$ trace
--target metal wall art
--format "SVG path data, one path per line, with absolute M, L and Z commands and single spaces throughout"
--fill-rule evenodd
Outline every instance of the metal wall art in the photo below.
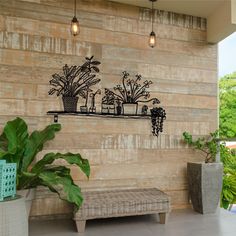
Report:
M 103 98 L 102 97 L 102 102 L 101 113 L 104 114 L 115 114 L 115 103 L 116 99 L 113 93 L 109 90 L 105 88 L 105 94 Z
M 160 107 L 155 107 L 149 111 L 151 111 L 151 115 L 152 131 L 153 135 L 158 136 L 160 131 L 161 133 L 163 130 L 163 123 L 166 118 L 166 113 L 164 109 Z
M 91 105 L 89 109 L 89 113 L 96 113 L 95 100 L 96 95 L 101 94 L 101 90 L 99 88 L 95 93 L 91 93 L 90 95 L 91 99 Z
M 156 98 L 150 98 L 150 93 L 148 90 L 153 81 L 149 80 L 142 81 L 142 76 L 138 74 L 134 79 L 131 79 L 129 74 L 125 70 L 122 75 L 122 82 L 114 87 L 113 90 L 105 88 L 101 106 L 101 113 L 98 113 L 95 104 L 96 104 L 95 97 L 101 94 L 101 90 L 99 89 L 94 92 L 91 87 L 101 81 L 96 76 L 99 71 L 98 66 L 100 62 L 92 59 L 94 57 L 88 58 L 86 56 L 86 62 L 81 66 L 71 66 L 65 65 L 63 68 L 63 75 L 55 74 L 52 75 L 53 79 L 49 83 L 54 87 L 49 91 L 49 95 L 56 93 L 57 96 L 62 96 L 64 107 L 64 114 L 67 113 L 75 113 L 76 115 L 83 114 L 89 115 L 95 114 L 103 116 L 103 117 L 107 115 L 115 117 L 131 117 L 135 118 L 147 116 L 151 116 L 152 131 L 153 135 L 158 136 L 163 130 L 163 123 L 166 118 L 166 114 L 164 109 L 157 106 L 161 102 Z M 80 107 L 80 112 L 76 111 L 78 99 L 79 96 L 85 99 L 85 104 Z M 54 114 L 54 121 L 58 121 L 58 115 L 63 113 L 63 112 L 52 111 L 47 114 Z M 90 105 L 88 109 L 88 101 L 90 98 Z M 151 112 L 148 114 L 148 109 Z
M 125 71 L 123 73 L 122 79 L 122 83 L 114 87 L 114 92 L 108 89 L 105 89 L 105 95 L 103 98 L 102 103 L 102 107 L 105 107 L 106 104 L 109 104 L 116 105 L 117 110 L 115 114 L 118 114 L 118 110 L 120 111 L 120 104 L 122 104 L 122 114 L 125 115 L 137 115 L 138 113 L 138 103 L 147 103 L 153 101 L 153 104 L 159 104 L 160 102 L 157 98 L 153 98 L 149 99 L 150 98 L 150 94 L 147 90 L 152 83 L 152 81 L 145 80 L 143 83 L 141 83 L 142 77 L 140 74 L 136 75 L 134 80 L 129 78 L 130 74 Z M 143 115 L 147 114 L 148 107 L 146 105 L 145 109 L 144 109 L 142 113 Z M 146 112 L 144 112 L 144 111 L 146 108 Z
M 86 61 L 80 66 L 75 65 L 70 67 L 66 64 L 63 68 L 63 73 L 61 74 L 56 73 L 51 76 L 54 78 L 49 81 L 50 85 L 53 86 L 48 93 L 50 95 L 56 94 L 58 96 L 62 96 L 63 103 L 65 112 L 77 112 L 77 104 L 79 97 L 85 98 L 85 105 L 81 107 L 81 112 L 87 112 L 88 108 L 87 107 L 89 93 L 94 91 L 90 88 L 101 81 L 96 77 L 99 70 L 98 65 L 100 65 L 100 61 L 93 60 L 93 56 L 89 58 L 85 57 Z M 93 105 L 92 112 L 96 110 Z M 94 94 L 94 100 L 96 95 Z

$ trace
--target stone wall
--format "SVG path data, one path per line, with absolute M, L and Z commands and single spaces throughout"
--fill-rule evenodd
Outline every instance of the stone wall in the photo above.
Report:
M 100 77 L 102 81 L 99 88 L 111 88 L 116 84 L 120 82 L 122 71 L 127 70 L 132 76 L 139 72 L 146 79 L 151 79 L 154 83 L 151 89 L 152 95 L 161 99 L 161 105 L 166 109 L 167 119 L 164 125 L 164 132 L 157 138 L 151 135 L 150 120 L 114 119 L 110 118 L 58 117 L 63 128 L 56 138 L 46 146 L 46 151 L 79 152 L 85 157 L 89 159 L 91 164 L 91 177 L 88 182 L 75 167 L 71 167 L 74 179 L 84 190 L 116 188 L 157 187 L 167 192 L 172 198 L 172 208 L 182 208 L 188 206 L 186 174 L 186 161 L 201 160 L 201 156 L 186 147 L 181 141 L 181 135 L 183 131 L 189 131 L 196 136 L 205 135 L 217 128 L 217 47 L 206 43 L 206 20 L 201 18 L 160 11 L 155 11 L 155 22 L 154 27 L 158 38 L 157 47 L 153 49 L 149 48 L 147 44 L 151 26 L 150 21 L 150 11 L 146 9 L 99 0 L 78 0 L 78 15 L 81 25 L 81 34 L 76 38 L 71 37 L 69 29 L 70 21 L 73 15 L 73 0 L 0 0 L 0 122 L 1 128 L 7 120 L 17 116 L 24 117 L 29 123 L 30 129 L 41 128 L 54 120 L 46 115 L 47 111 L 62 109 L 61 99 L 47 95 L 49 88 L 48 82 L 52 74 L 60 71 L 64 64 L 81 64 L 85 56 L 93 56 L 102 62 Z M 37 193 L 37 198 L 34 202 L 31 214 L 33 216 L 70 213 L 71 209 L 65 202 L 61 202 L 57 197 L 44 189 L 40 188 Z M 97 106 L 99 107 L 101 98 L 99 98 Z

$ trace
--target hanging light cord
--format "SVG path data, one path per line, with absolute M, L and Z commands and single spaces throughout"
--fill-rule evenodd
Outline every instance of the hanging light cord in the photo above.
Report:
M 76 0 L 74 2 L 74 15 L 76 18 Z
M 152 21 L 152 32 L 153 30 L 153 22 L 154 18 L 153 20 L 154 16 L 154 1 L 152 1 L 152 19 L 151 17 Z

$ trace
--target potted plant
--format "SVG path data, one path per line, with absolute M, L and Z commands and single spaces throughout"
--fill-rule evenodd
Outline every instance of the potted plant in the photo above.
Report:
M 160 101 L 156 98 L 154 98 L 147 100 L 150 96 L 150 92 L 146 91 L 146 90 L 152 83 L 152 81 L 148 81 L 148 80 L 144 81 L 142 85 L 140 82 L 142 80 L 142 76 L 140 75 L 136 75 L 134 81 L 133 79 L 129 79 L 129 75 L 130 74 L 125 71 L 123 73 L 122 80 L 122 84 L 114 87 L 114 91 L 118 91 L 117 92 L 113 92 L 107 89 L 114 97 L 114 100 L 120 100 L 122 104 L 123 110 L 123 114 L 128 115 L 137 115 L 138 107 L 138 103 L 141 102 L 146 102 L 155 101 L 155 103 L 160 103 Z
M 36 160 L 36 155 L 43 150 L 44 144 L 48 141 L 54 139 L 56 132 L 60 131 L 62 125 L 58 124 L 53 124 L 49 125 L 44 129 L 40 131 L 34 131 L 30 134 L 29 134 L 26 122 L 21 118 L 17 118 L 8 122 L 7 122 L 0 137 L 0 160 L 6 160 L 7 163 L 17 163 L 17 169 L 16 184 L 17 190 L 23 190 L 27 192 L 30 189 L 35 188 L 38 186 L 44 186 L 49 188 L 53 192 L 57 193 L 60 198 L 74 204 L 78 209 L 83 200 L 80 189 L 74 182 L 70 174 L 70 169 L 67 167 L 53 164 L 54 161 L 58 159 L 63 159 L 69 164 L 76 164 L 88 178 L 90 174 L 90 168 L 88 160 L 82 158 L 79 153 L 74 154 L 70 153 L 63 154 L 59 153 L 48 153 L 43 156 L 41 160 Z
M 198 138 L 195 140 L 193 140 L 192 135 L 185 131 L 183 134 L 184 141 L 195 149 L 200 151 L 205 157 L 205 162 L 187 162 L 187 174 L 189 190 L 190 197 L 194 210 L 202 214 L 213 213 L 215 212 L 219 203 L 222 186 L 223 164 L 216 162 L 216 156 L 218 152 L 219 148 L 218 141 L 218 131 L 214 132 L 215 133 L 210 133 L 209 137 Z
M 101 113 L 104 114 L 115 114 L 115 96 L 113 92 L 108 89 L 105 89 L 105 94 L 103 98 L 102 97 L 102 102 Z
M 86 94 L 84 100 L 85 98 L 85 104 L 81 106 L 80 107 L 80 112 L 83 113 L 88 113 L 88 100 L 89 92 L 92 91 L 88 88 L 86 88 Z
M 99 71 L 98 65 L 100 65 L 100 61 L 93 60 L 94 56 L 90 57 L 90 58 L 86 57 L 86 62 L 81 65 L 83 66 L 77 66 L 75 65 L 70 67 L 66 64 L 63 68 L 63 73 L 61 74 L 56 73 L 51 76 L 53 77 L 50 81 L 50 85 L 54 86 L 48 91 L 49 95 L 52 95 L 56 93 L 57 96 L 62 96 L 63 103 L 65 112 L 77 112 L 77 105 L 79 96 L 85 99 L 87 104 L 87 98 L 89 90 L 91 92 L 90 87 L 100 82 L 100 79 L 96 78 L 96 76 Z

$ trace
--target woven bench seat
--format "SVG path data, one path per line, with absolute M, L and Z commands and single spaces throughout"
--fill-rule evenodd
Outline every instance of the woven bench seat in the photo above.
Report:
M 79 211 L 75 213 L 74 217 L 77 227 L 78 233 L 83 233 L 85 229 L 86 220 L 92 219 L 103 218 L 117 217 L 137 215 L 155 214 L 159 214 L 160 222 L 162 224 L 165 224 L 167 215 L 170 211 L 170 199 L 167 194 L 157 189 L 153 188 L 147 189 L 132 189 L 120 190 L 98 191 L 87 192 L 83 193 L 84 201 Z

